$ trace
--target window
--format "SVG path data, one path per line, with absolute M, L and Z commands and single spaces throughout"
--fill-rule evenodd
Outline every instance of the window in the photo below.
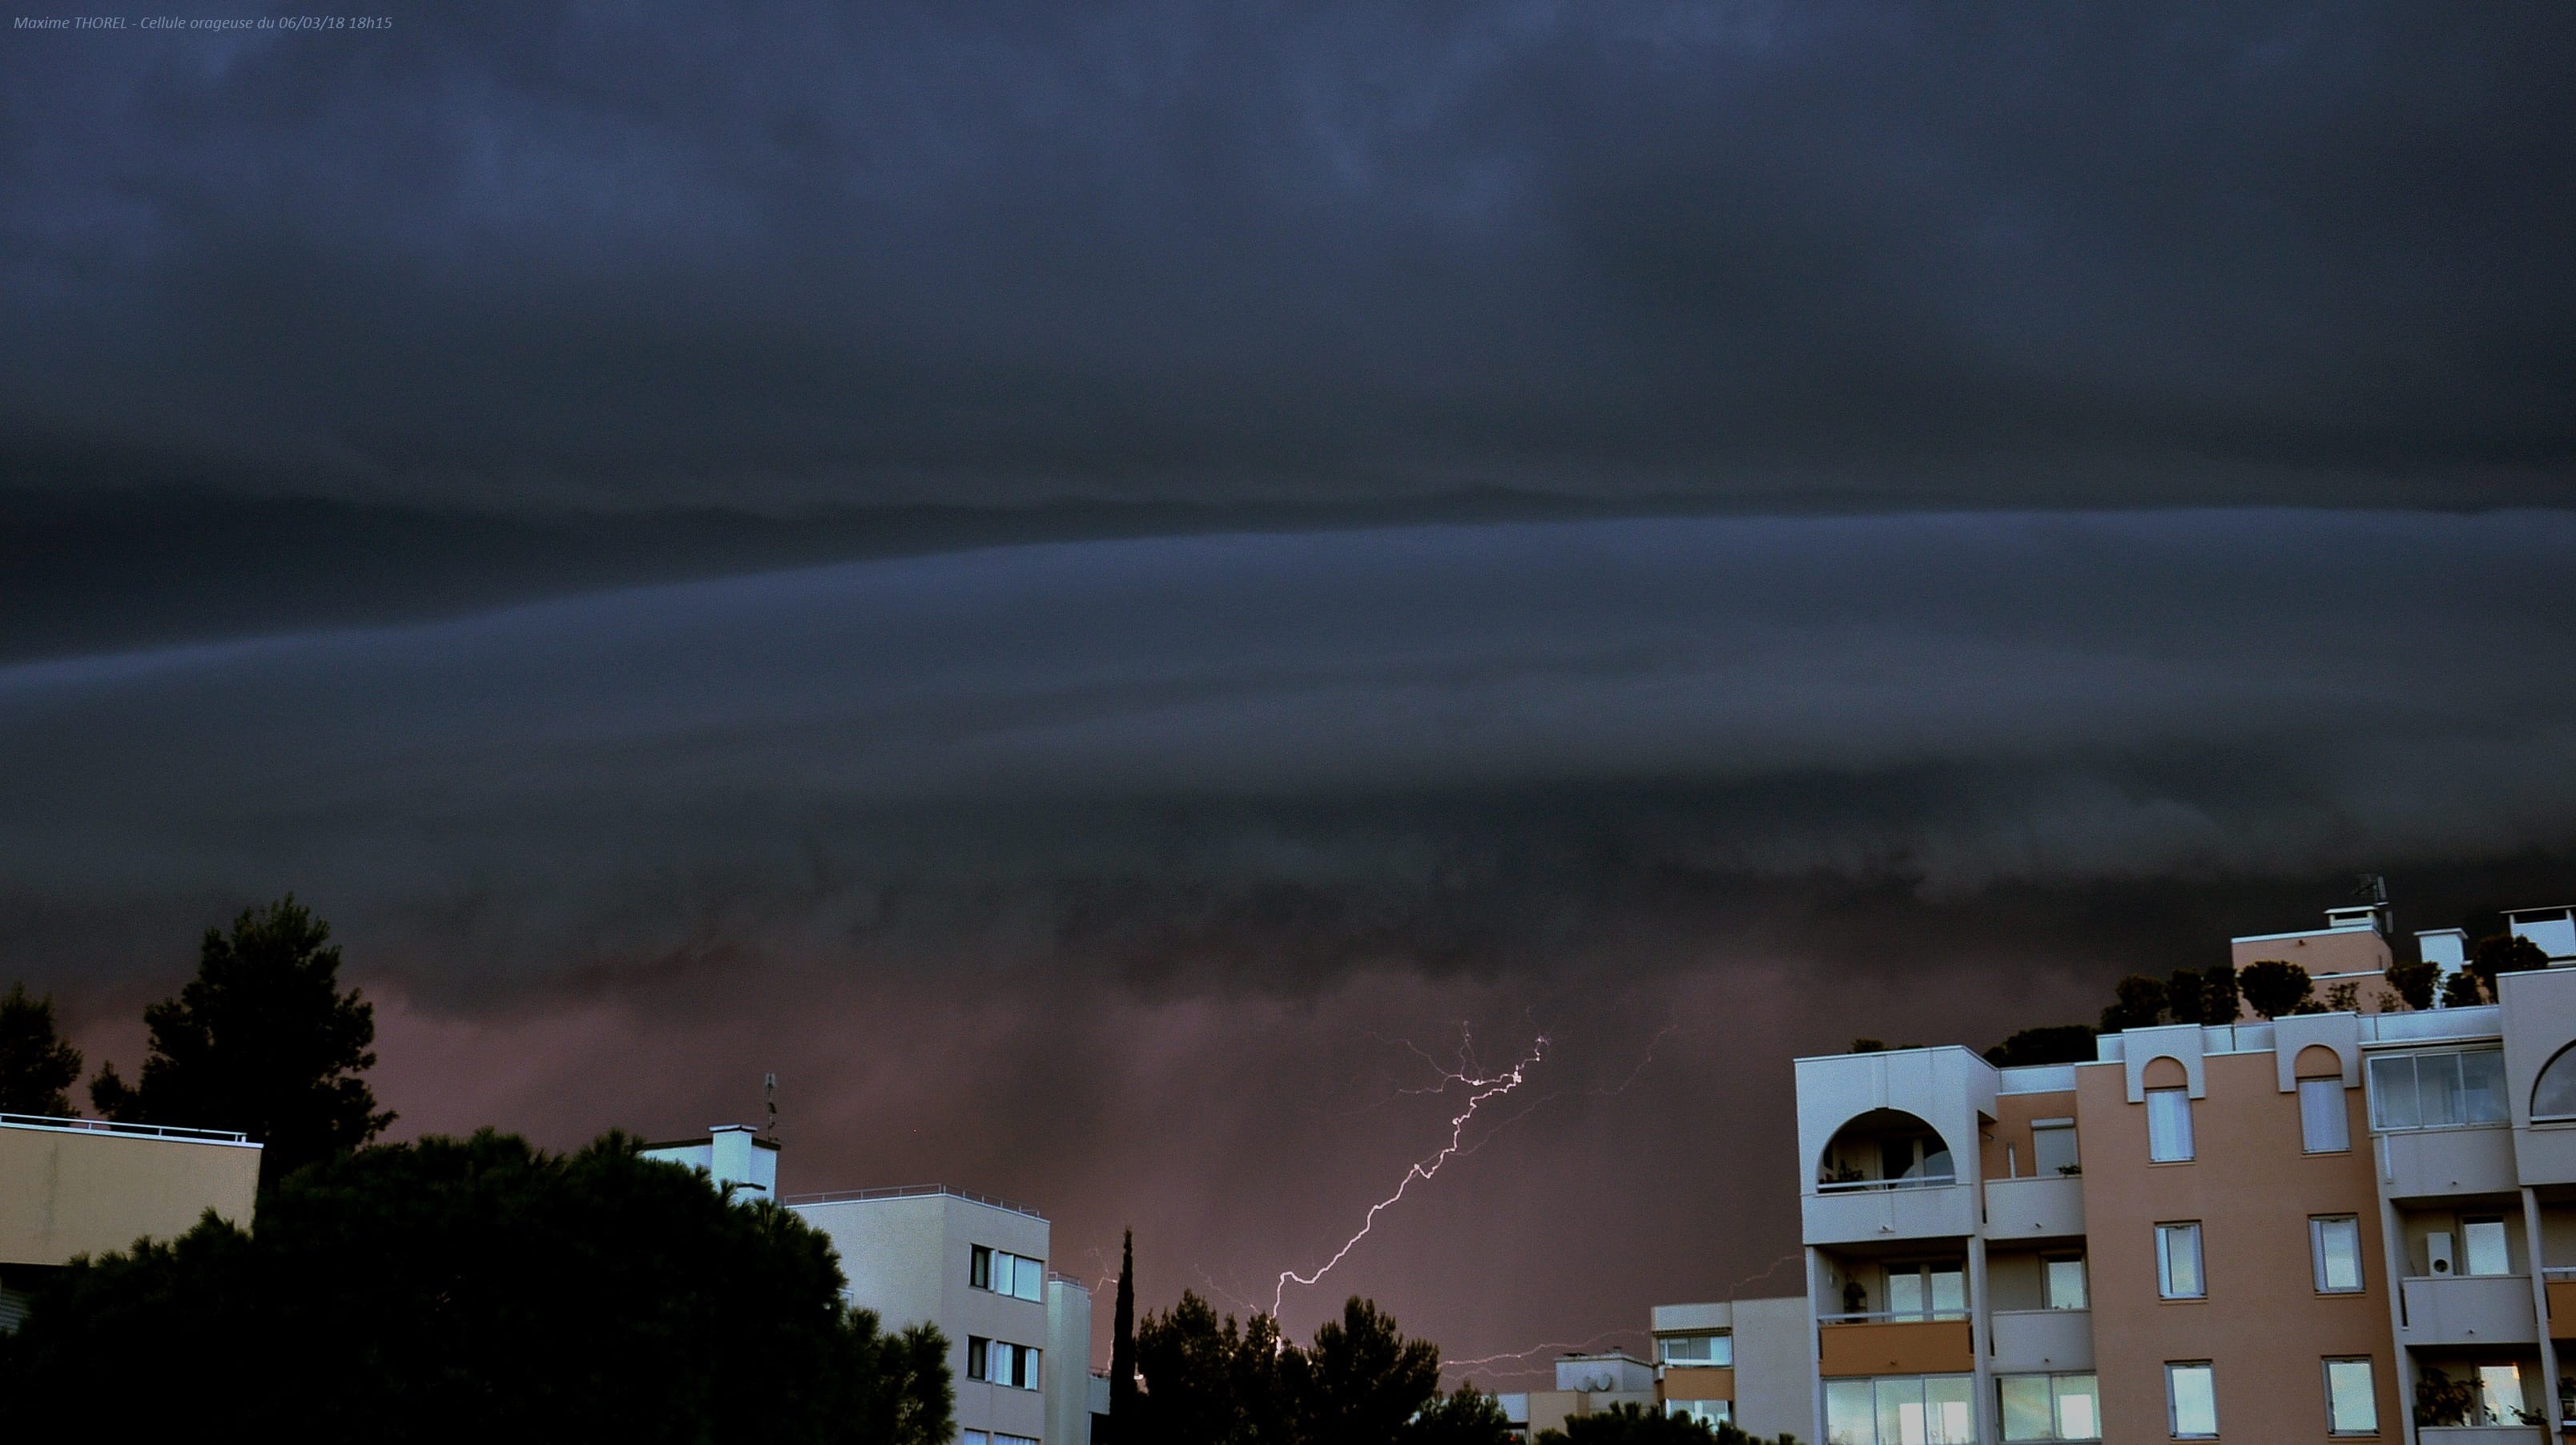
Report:
M 972 1246 L 970 1252 L 970 1286 L 1035 1302 L 1044 1301 L 1044 1261 L 982 1246 Z
M 2368 1062 L 2373 1126 L 2382 1130 L 2455 1127 L 2473 1124 L 2495 1124 L 2507 1122 L 2502 1049 L 2484 1049 L 2375 1056 Z
M 2517 1364 L 2483 1365 L 2478 1369 L 2479 1409 L 2480 1418 L 2475 1423 L 2510 1426 L 2521 1423 L 2525 1408 L 2523 1391 Z
M 961 1432 L 960 1445 L 1040 1445 L 1034 1437 L 1025 1437 L 1004 1433 L 990 1433 L 980 1430 L 968 1429 Z
M 2473 1276 L 2503 1276 L 2511 1273 L 2508 1238 L 2503 1220 L 2499 1217 L 2465 1217 L 2462 1222 L 2464 1254 L 2464 1273 Z
M 2170 1434 L 2176 1438 L 2211 1438 L 2218 1434 L 2215 1406 L 2213 1369 L 2209 1361 L 2168 1363 L 2166 1367 Z
M 1902 1318 L 1952 1320 L 1966 1318 L 1965 1277 L 1963 1265 L 1952 1262 L 1894 1265 L 1887 1267 L 1887 1314 Z
M 2161 1297 L 2168 1299 L 2197 1299 L 2206 1297 L 2202 1268 L 2201 1227 L 2196 1221 L 2155 1225 L 2159 1288 Z
M 1035 1390 L 1040 1388 L 1040 1349 L 970 1336 L 967 1351 L 967 1375 L 969 1379 L 1016 1388 Z
M 1997 1381 L 2004 1442 L 2042 1441 L 2087 1441 L 2101 1438 L 2096 1376 L 2088 1374 L 2005 1376 Z
M 2158 1089 L 2146 1091 L 2151 1162 L 2175 1162 L 2192 1160 L 2195 1156 L 2190 1101 L 2185 1089 Z
M 2323 1216 L 2310 1218 L 2315 1287 L 2321 1293 L 2360 1292 L 2363 1287 L 2360 1241 L 2357 1216 Z
M 2084 1263 L 2081 1257 L 2047 1258 L 2043 1262 L 2047 1309 L 2081 1310 L 2088 1308 Z
M 1826 1381 L 1826 1438 L 1829 1445 L 1968 1445 L 1976 1439 L 1972 1410 L 1973 1376 L 1945 1375 Z
M 2299 1080 L 2298 1086 L 2303 1148 L 2307 1154 L 2349 1152 L 2349 1130 L 2342 1081 L 2335 1078 Z
M 2553 1057 L 2542 1071 L 2534 1087 L 2531 1110 L 2535 1118 L 2576 1118 L 2576 1045 L 2569 1045 Z
M 2368 1358 L 2326 1359 L 2324 1365 L 2330 1432 L 2339 1435 L 2374 1435 L 2378 1430 L 2372 1363 Z
M 2033 1124 L 2033 1150 L 2035 1169 L 2038 1176 L 2047 1177 L 2077 1173 L 2079 1162 L 2076 1129 L 2072 1120 L 2039 1120 Z
M 1690 1335 L 1664 1336 L 1659 1341 L 1661 1359 L 1666 1363 L 1699 1366 L 1732 1366 L 1732 1342 L 1730 1333 L 1704 1333 Z
M 1701 1422 L 1713 1429 L 1718 1425 L 1731 1422 L 1731 1402 L 1724 1400 L 1669 1400 L 1666 1405 L 1666 1414 Z

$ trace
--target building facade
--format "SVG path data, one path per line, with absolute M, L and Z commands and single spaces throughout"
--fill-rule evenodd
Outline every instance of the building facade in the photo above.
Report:
M 778 1145 L 746 1126 L 721 1126 L 703 1138 L 649 1146 L 646 1155 L 707 1170 L 711 1183 L 737 1200 L 776 1199 L 827 1236 L 840 1260 L 851 1304 L 874 1312 L 889 1331 L 927 1322 L 943 1331 L 955 1397 L 959 1445 L 1090 1445 L 1095 1388 L 1089 1368 L 1092 1329 L 1090 1292 L 1085 1283 L 1047 1270 L 1051 1226 L 1027 1205 L 938 1185 L 782 1196 L 777 1191 Z
M 2392 958 L 2384 908 L 2330 918 L 2327 930 L 2232 939 L 2238 964 L 2279 957 L 2353 989 L 2356 1008 L 2210 1026 L 2168 1025 L 2103 1036 L 2090 1063 L 2000 1070 L 1966 1048 L 1942 1047 L 1800 1059 L 1795 1063 L 1806 1271 L 1802 1436 L 1838 1445 L 1991 1445 L 2001 1441 L 2403 1442 L 2407 1445 L 2555 1445 L 2576 1422 L 2576 1385 L 2560 1381 L 2557 1340 L 2576 1336 L 2576 966 L 2576 929 L 2566 908 L 2507 915 L 2554 966 L 2499 976 L 2497 1003 L 2414 1012 L 2397 1007 L 2381 976 Z M 2419 956 L 2450 969 L 2466 962 L 2456 930 L 2419 935 Z M 1767 1377 L 1739 1354 L 1725 1384 L 1745 1399 Z M 1666 1359 L 1665 1408 L 1681 1409 L 1683 1368 Z
M 255 1203 L 262 1147 L 241 1133 L 119 1124 L 91 1120 L 0 1114 L 0 1330 L 16 1328 L 35 1282 L 77 1256 L 129 1250 L 140 1238 L 169 1239 L 185 1232 L 208 1210 L 235 1224 L 249 1224 Z

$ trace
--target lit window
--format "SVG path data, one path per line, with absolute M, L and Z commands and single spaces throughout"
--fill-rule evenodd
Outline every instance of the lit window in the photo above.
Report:
M 2463 1218 L 2464 1273 L 2473 1276 L 2503 1276 L 2511 1273 L 2508 1238 L 2502 1218 Z
M 2303 1147 L 2305 1153 L 2337 1153 L 2350 1151 L 2349 1130 L 2343 1084 L 2339 1078 L 2299 1080 L 2298 1085 Z
M 2084 1264 L 2081 1257 L 2049 1258 L 2043 1263 L 2047 1306 L 2051 1309 L 2079 1310 L 2088 1308 Z
M 1731 1333 L 1705 1333 L 1662 1337 L 1659 1343 L 1662 1360 L 1666 1363 L 1699 1366 L 1729 1367 L 1733 1363 Z
M 2353 1216 L 2311 1217 L 2312 1252 L 2316 1290 L 2327 1293 L 2359 1292 L 2363 1287 L 2360 1240 L 2357 1218 Z
M 2035 1123 L 2033 1129 L 2033 1155 L 2037 1176 L 2045 1178 L 2077 1173 L 2079 1162 L 2076 1130 L 2072 1120 L 2049 1120 Z
M 2372 1435 L 2378 1432 L 2377 1408 L 2372 1363 L 2368 1358 L 2325 1359 L 2324 1366 L 2331 1433 L 2342 1435 Z
M 2190 1100 L 2185 1089 L 2159 1089 L 2146 1091 L 2151 1162 L 2174 1162 L 2191 1160 L 2195 1157 Z
M 2155 1225 L 2155 1235 L 2160 1296 L 2169 1299 L 2203 1299 L 2206 1294 L 2202 1268 L 2201 1227 L 2196 1221 Z
M 970 1250 L 970 1286 L 1034 1302 L 1044 1302 L 1044 1261 L 982 1246 L 972 1246 Z
M 2523 1390 L 2517 1364 L 2479 1366 L 2478 1377 L 2480 1424 L 2512 1426 L 2521 1423 L 2525 1408 Z
M 2006 1442 L 2043 1441 L 2087 1441 L 2101 1438 L 2096 1376 L 2089 1374 L 2007 1376 L 1998 1380 L 2002 1438 Z
M 2166 1367 L 2170 1434 L 2176 1438 L 2209 1438 L 2217 1435 L 2213 1369 L 2209 1362 L 2169 1362 Z
M 2502 1049 L 2483 1049 L 2376 1056 L 2370 1060 L 2369 1071 L 2373 1126 L 2384 1131 L 2508 1122 Z

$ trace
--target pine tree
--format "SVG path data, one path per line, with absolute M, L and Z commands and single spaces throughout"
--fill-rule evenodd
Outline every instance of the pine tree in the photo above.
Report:
M 5 995 L 0 995 L 0 1112 L 57 1117 L 69 1116 L 74 1112 L 66 1090 L 80 1076 L 82 1056 L 59 1037 L 51 997 L 31 998 L 22 983 L 13 983 Z

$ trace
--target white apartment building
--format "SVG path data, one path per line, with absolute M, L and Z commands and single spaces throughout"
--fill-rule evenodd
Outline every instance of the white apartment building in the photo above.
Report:
M 646 1155 L 699 1167 L 737 1200 L 775 1198 L 829 1238 L 839 1258 L 851 1304 L 873 1311 L 889 1331 L 924 1322 L 936 1325 L 946 1337 L 960 1445 L 1089 1445 L 1092 1404 L 1090 1291 L 1082 1282 L 1049 1271 L 1050 1225 L 1027 1205 L 937 1185 L 781 1196 L 776 1189 L 778 1146 L 746 1126 L 720 1126 L 704 1139 L 648 1146 Z

